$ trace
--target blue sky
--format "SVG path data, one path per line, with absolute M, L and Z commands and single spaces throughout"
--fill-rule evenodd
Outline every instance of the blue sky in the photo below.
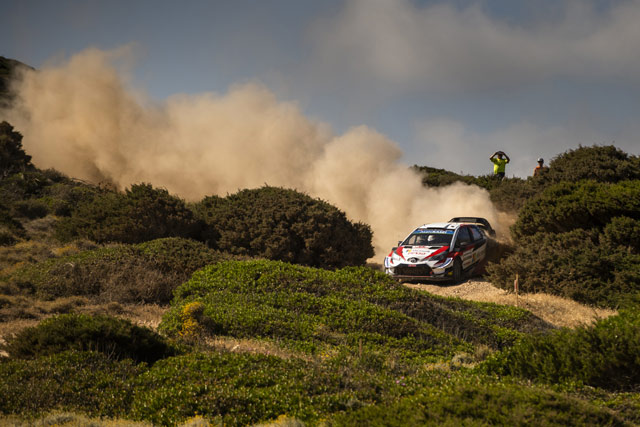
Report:
M 330 0 L 128 1 L 71 1 L 1 0 L 0 54 L 40 68 L 92 47 L 108 50 L 131 44 L 136 57 L 131 71 L 133 85 L 158 101 L 176 93 L 226 92 L 231 85 L 252 81 L 261 82 L 282 100 L 296 102 L 308 118 L 329 124 L 337 135 L 356 125 L 367 125 L 395 141 L 404 152 L 404 163 L 446 168 L 460 173 L 481 174 L 490 172 L 489 155 L 501 148 L 513 158 L 507 175 L 528 176 L 540 155 L 547 160 L 578 145 L 613 144 L 632 154 L 640 155 L 640 0 L 535 0 L 467 0 L 445 1 L 380 0 Z

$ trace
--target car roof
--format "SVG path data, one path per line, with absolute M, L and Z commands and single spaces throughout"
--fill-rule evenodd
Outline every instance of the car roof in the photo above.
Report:
M 416 229 L 416 231 L 422 229 L 436 229 L 457 230 L 462 225 L 461 223 L 443 222 L 439 223 L 431 223 L 422 225 Z

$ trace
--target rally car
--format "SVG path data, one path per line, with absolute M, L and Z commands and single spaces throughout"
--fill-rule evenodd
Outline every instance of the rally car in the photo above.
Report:
M 464 273 L 472 271 L 486 257 L 487 238 L 477 225 L 470 223 L 449 222 L 426 224 L 415 229 L 404 241 L 398 242 L 398 246 L 393 248 L 384 261 L 385 272 L 395 279 L 402 280 L 446 280 L 456 283 L 461 280 Z

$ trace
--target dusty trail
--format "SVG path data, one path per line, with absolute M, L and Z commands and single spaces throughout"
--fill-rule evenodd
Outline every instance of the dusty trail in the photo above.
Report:
M 520 294 L 518 297 L 513 293 L 495 287 L 489 282 L 474 278 L 457 285 L 439 284 L 405 284 L 409 287 L 426 291 L 436 295 L 448 297 L 457 297 L 462 299 L 516 306 L 527 310 L 549 323 L 559 327 L 574 327 L 590 324 L 599 319 L 616 314 L 614 310 L 596 308 L 584 305 L 571 300 L 546 294 Z

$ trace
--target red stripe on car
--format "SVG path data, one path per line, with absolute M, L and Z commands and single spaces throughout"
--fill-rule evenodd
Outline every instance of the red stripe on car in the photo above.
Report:
M 449 246 L 445 246 L 427 256 L 426 258 L 430 258 L 431 257 L 442 253 L 448 250 L 449 248 Z

